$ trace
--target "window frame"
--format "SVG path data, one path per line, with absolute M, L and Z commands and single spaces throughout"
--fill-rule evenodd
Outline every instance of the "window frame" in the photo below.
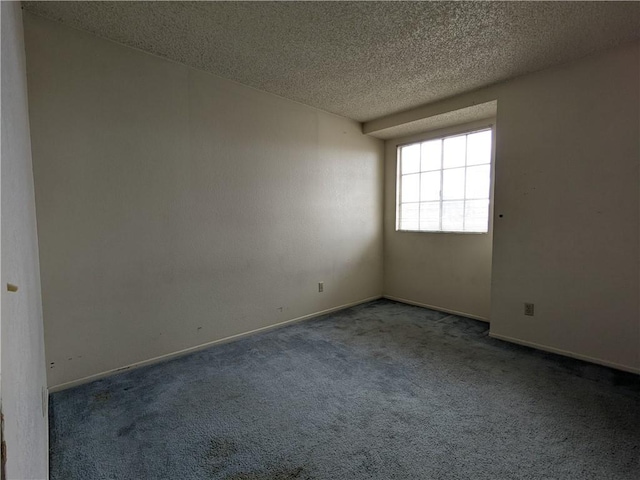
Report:
M 493 233 L 494 209 L 495 157 L 496 135 L 496 118 L 491 118 L 483 120 L 429 131 L 396 140 L 394 145 L 396 159 L 395 164 L 396 176 L 395 189 L 395 232 L 406 234 L 434 234 L 439 235 L 443 234 L 470 235 L 489 235 Z M 409 230 L 400 228 L 401 184 L 401 163 L 400 148 L 433 140 L 465 135 L 483 130 L 491 130 L 492 136 L 490 159 L 490 172 L 489 205 L 487 228 L 486 232 L 457 231 L 445 230 Z M 442 209 L 442 197 L 439 202 Z M 440 168 L 440 172 L 446 169 Z M 465 162 L 465 169 L 468 168 Z

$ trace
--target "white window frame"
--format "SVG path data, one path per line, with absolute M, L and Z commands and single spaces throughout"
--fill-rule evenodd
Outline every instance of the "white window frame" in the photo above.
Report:
M 493 227 L 494 205 L 494 186 L 495 152 L 496 136 L 495 119 L 488 119 L 488 120 L 450 127 L 427 132 L 398 140 L 395 145 L 396 165 L 395 163 L 396 173 L 395 224 L 395 231 L 399 233 L 417 234 L 430 234 L 485 235 L 492 234 Z M 492 138 L 490 162 L 490 181 L 489 202 L 488 221 L 487 232 L 456 231 L 442 230 L 409 230 L 400 228 L 401 184 L 401 163 L 400 151 L 402 147 L 433 140 L 465 135 L 483 130 L 491 130 L 492 134 Z M 440 208 L 442 208 L 442 198 L 440 198 Z

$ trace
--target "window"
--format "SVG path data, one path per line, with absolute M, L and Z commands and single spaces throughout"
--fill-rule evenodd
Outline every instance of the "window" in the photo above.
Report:
M 406 231 L 449 232 L 469 232 L 488 233 L 489 207 L 491 177 L 492 129 L 485 129 L 464 134 L 443 137 L 398 147 L 398 167 L 397 230 Z

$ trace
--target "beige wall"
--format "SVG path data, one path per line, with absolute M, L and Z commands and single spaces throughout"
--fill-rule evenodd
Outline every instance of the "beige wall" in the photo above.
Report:
M 43 391 L 46 381 L 36 222 L 27 99 L 27 92 L 22 17 L 19 2 L 1 2 L 1 135 L 1 269 L 1 344 L 2 366 L 1 387 L 7 451 L 6 475 L 8 479 L 44 479 L 48 477 L 48 428 L 46 408 L 43 412 Z M 6 287 L 7 282 L 18 286 L 18 292 L 9 292 Z
M 639 70 L 640 47 L 636 44 L 567 67 L 526 77 L 505 87 L 498 97 L 498 118 L 496 188 L 496 212 L 505 216 L 496 220 L 494 243 L 491 327 L 492 335 L 543 347 L 626 369 L 640 371 L 639 250 L 640 79 Z M 523 316 L 523 302 L 535 302 L 536 310 L 534 318 Z
M 270 95 L 29 15 L 26 24 L 31 119 L 41 254 L 43 299 L 49 385 L 57 386 L 202 344 L 382 295 L 382 202 L 383 142 L 363 135 L 357 123 Z M 324 293 L 318 293 L 318 282 L 324 282 Z
M 492 246 L 492 221 L 490 220 L 488 234 L 470 234 L 411 232 L 397 232 L 396 226 L 397 145 L 463 132 L 492 125 L 495 120 L 481 120 L 456 127 L 435 130 L 425 134 L 408 136 L 386 141 L 385 182 L 384 257 L 384 295 L 389 298 L 459 314 L 487 321 L 490 314 L 490 297 Z
M 640 152 L 639 46 L 636 42 L 607 53 L 433 104 L 365 124 L 364 131 L 372 131 L 492 100 L 498 100 L 495 170 L 495 211 L 491 295 L 491 335 L 501 338 L 633 371 L 640 371 L 639 250 L 639 174 Z M 390 206 L 395 193 L 389 186 L 391 170 L 387 164 L 385 251 L 385 295 L 395 291 L 413 301 L 431 302 L 419 288 L 398 290 L 412 278 L 434 286 L 441 278 L 448 282 L 443 265 L 467 262 L 476 255 L 464 238 L 450 239 L 414 234 L 400 242 L 401 235 L 391 231 Z M 427 260 L 415 264 L 423 273 L 408 273 L 400 280 L 400 268 L 409 268 L 406 258 L 418 254 Z M 442 248 L 433 241 L 445 242 L 449 257 L 443 264 L 433 260 L 433 250 Z M 448 292 L 450 299 L 471 295 L 463 282 L 460 289 L 454 284 Z M 535 302 L 535 317 L 523 316 L 523 302 Z M 438 307 L 451 308 L 444 293 Z M 486 284 L 474 296 L 486 295 Z

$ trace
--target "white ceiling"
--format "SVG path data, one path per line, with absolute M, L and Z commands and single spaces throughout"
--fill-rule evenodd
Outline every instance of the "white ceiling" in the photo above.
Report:
M 367 121 L 574 59 L 640 38 L 640 2 L 92 2 L 22 2 L 28 11 L 130 46 L 293 100 L 360 121 Z

